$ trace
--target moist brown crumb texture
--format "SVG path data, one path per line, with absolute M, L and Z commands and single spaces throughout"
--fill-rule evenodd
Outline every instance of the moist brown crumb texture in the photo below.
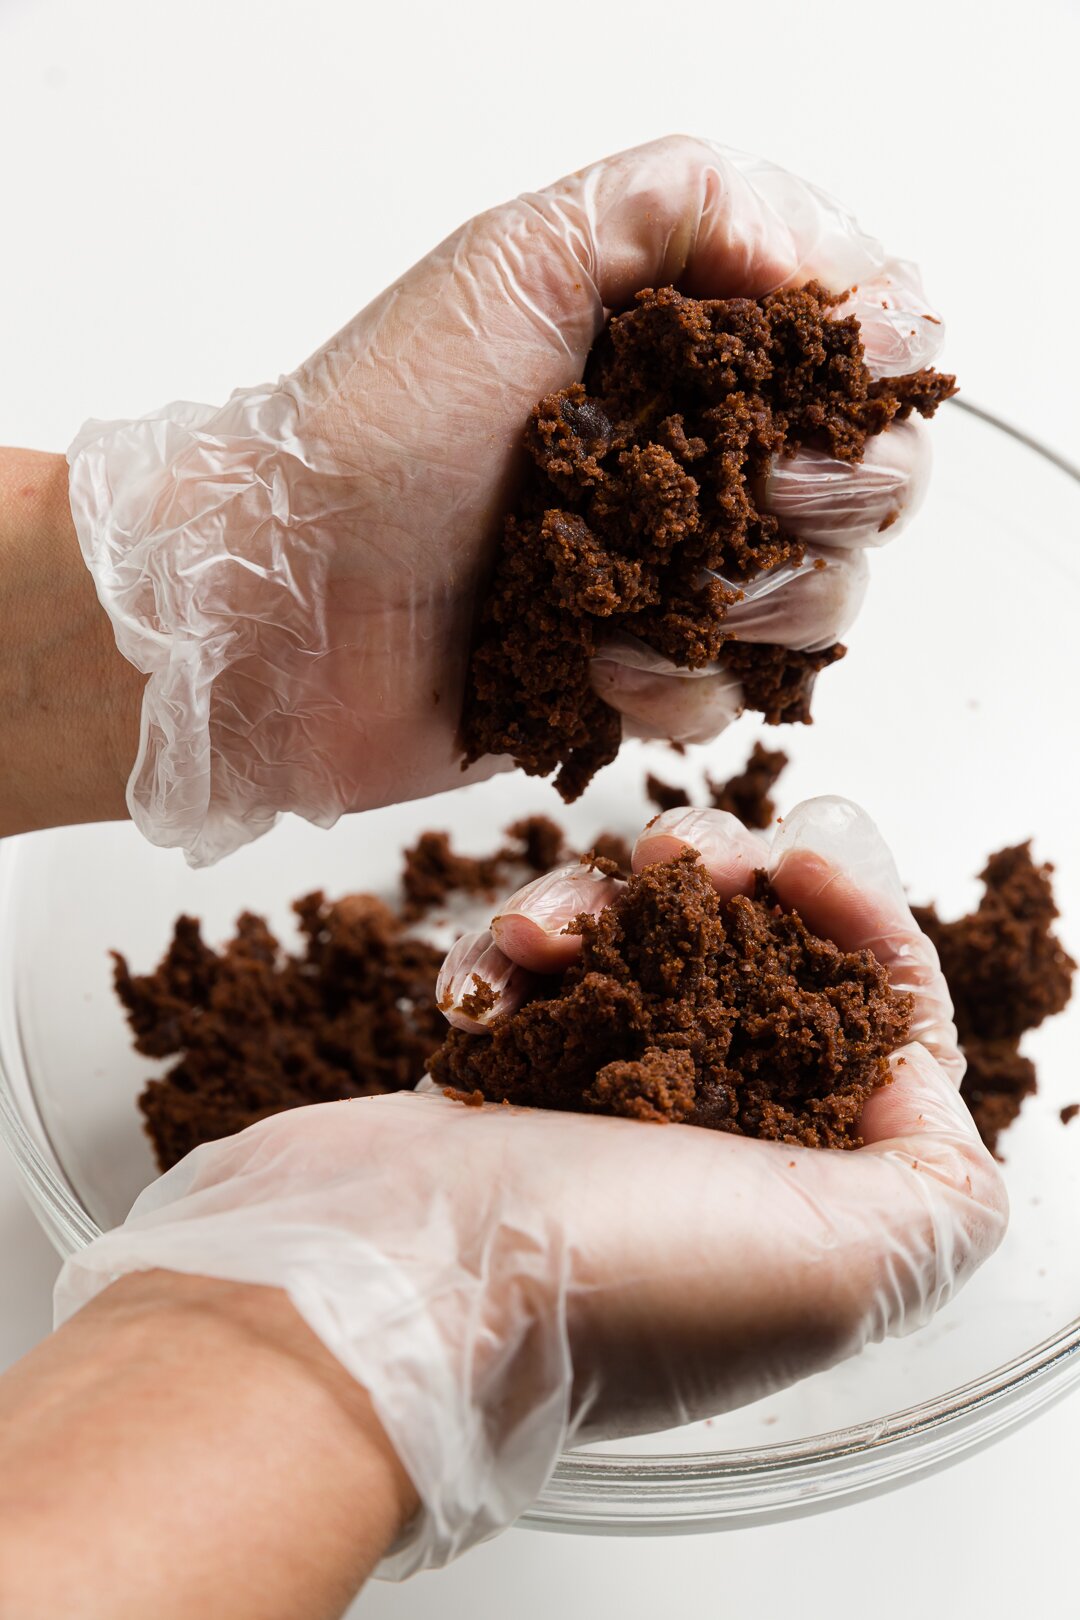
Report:
M 985 891 L 975 912 L 954 921 L 943 922 L 933 906 L 914 908 L 917 920 L 936 945 L 954 1003 L 957 1030 L 969 1066 L 961 1088 L 985 1144 L 996 1153 L 1000 1133 L 1017 1117 L 1025 1097 L 1037 1090 L 1034 1064 L 1019 1051 L 1020 1037 L 1068 1004 L 1075 965 L 1054 934 L 1052 924 L 1059 914 L 1053 897 L 1050 865 L 1036 866 L 1027 842 L 992 854 L 980 877 Z
M 631 870 L 632 849 L 629 841 L 618 834 L 611 832 L 602 832 L 595 840 L 593 846 L 593 854 L 612 862 L 619 872 L 628 877 Z
M 690 795 L 683 787 L 669 783 L 652 773 L 647 773 L 645 780 L 645 791 L 648 798 L 662 814 L 667 810 L 691 805 Z
M 706 775 L 705 781 L 713 807 L 732 813 L 750 829 L 766 829 L 776 817 L 776 807 L 770 792 L 789 763 L 788 755 L 780 750 L 767 750 L 759 741 L 754 746 L 744 769 L 725 781 L 715 781 Z M 687 790 L 648 773 L 644 784 L 646 796 L 662 811 L 692 805 L 694 801 Z
M 168 1168 L 199 1143 L 230 1134 L 284 1108 L 382 1093 L 416 1085 L 446 1027 L 435 1001 L 435 982 L 444 952 L 408 934 L 394 911 L 370 895 L 352 895 L 332 905 L 316 892 L 294 904 L 304 942 L 298 954 L 285 953 L 262 919 L 247 913 L 239 918 L 234 938 L 219 952 L 205 945 L 196 920 L 180 917 L 170 948 L 155 973 L 133 976 L 124 957 L 114 952 L 115 984 L 140 1052 L 153 1057 L 179 1057 L 163 1078 L 148 1082 L 139 1104 L 161 1168 Z
M 690 851 L 671 862 L 648 867 L 596 918 L 581 916 L 575 925 L 584 943 L 579 961 L 559 978 L 544 981 L 538 995 L 515 1013 L 496 1018 L 481 1037 L 453 1029 L 431 1063 L 432 1076 L 456 1094 L 533 1106 L 617 1114 L 641 1120 L 687 1122 L 737 1134 L 817 1147 L 855 1147 L 860 1114 L 868 1096 L 888 1079 L 887 1055 L 907 1038 L 912 1000 L 891 990 L 885 971 L 870 952 L 847 953 L 811 933 L 796 914 L 781 910 L 760 873 L 755 896 L 720 902 L 698 858 Z
M 479 1020 L 494 1007 L 497 999 L 495 991 L 491 984 L 475 973 L 472 978 L 473 989 L 461 998 L 461 1009 L 468 1016 Z
M 742 583 L 779 564 L 802 562 L 803 547 L 762 505 L 761 491 L 769 460 L 808 444 L 847 462 L 860 460 L 866 440 L 916 410 L 928 417 L 955 389 L 954 379 L 929 370 L 874 382 L 866 369 L 857 320 L 833 318 L 840 299 L 813 284 L 760 299 L 695 300 L 669 287 L 638 292 L 634 308 L 611 318 L 589 357 L 584 380 L 540 401 L 526 426 L 528 468 L 520 499 L 506 522 L 490 594 L 482 608 L 463 719 L 466 758 L 505 752 L 530 774 L 556 773 L 556 787 L 568 802 L 618 753 L 621 719 L 589 686 L 589 662 L 601 641 L 617 633 L 630 633 L 682 667 L 700 667 L 721 655 L 741 678 L 747 707 L 761 710 L 769 722 L 808 721 L 815 674 L 843 653 L 838 646 L 815 653 L 733 642 L 725 620 Z
M 767 724 L 812 723 L 811 701 L 817 674 L 846 656 L 846 648 L 838 643 L 817 652 L 795 650 L 780 646 L 734 642 L 728 643 L 724 655 L 725 666 L 740 679 L 746 708 L 761 711 Z
M 566 853 L 562 828 L 545 816 L 532 816 L 512 823 L 505 831 L 511 842 L 488 857 L 461 856 L 454 851 L 448 834 L 443 831 L 423 832 L 415 844 L 404 851 L 401 882 L 404 895 L 402 917 L 413 922 L 446 903 L 452 892 L 494 899 L 510 865 L 522 863 L 539 875 L 559 863 Z
M 567 859 L 567 848 L 563 830 L 554 820 L 542 815 L 534 815 L 516 821 L 506 828 L 506 836 L 514 841 L 509 847 L 511 852 L 515 847 L 520 848 L 522 860 L 538 875 L 546 872 Z
M 286 953 L 261 918 L 246 913 L 237 921 L 235 937 L 219 951 L 206 946 L 195 918 L 178 918 L 170 947 L 154 973 L 134 976 L 122 954 L 113 953 L 115 987 L 141 1054 L 176 1060 L 161 1077 L 147 1083 L 139 1103 L 160 1168 L 166 1169 L 199 1143 L 226 1136 L 284 1108 L 411 1088 L 420 1079 L 447 1026 L 436 1004 L 436 983 L 444 952 L 409 933 L 406 924 L 457 890 L 483 895 L 517 863 L 538 874 L 571 858 L 561 827 L 546 817 L 533 815 L 506 828 L 506 844 L 491 857 L 458 857 L 444 833 L 426 833 L 404 856 L 400 911 L 369 895 L 355 894 L 332 903 L 316 893 L 295 903 L 304 944 L 297 954 Z M 630 848 L 614 835 L 600 835 L 595 849 L 623 870 L 629 868 Z M 477 1017 L 492 1005 L 492 987 L 479 980 L 467 998 Z
M 873 1058 L 902 1040 L 906 1008 L 885 1002 L 885 978 L 868 953 L 848 958 L 770 904 L 768 894 L 722 906 L 689 856 L 674 881 L 643 874 L 597 922 L 583 924 L 584 958 L 564 979 L 543 982 L 539 998 L 497 1030 L 499 1061 L 493 1039 L 447 1034 L 434 995 L 443 952 L 410 934 L 399 914 L 377 898 L 359 893 L 332 904 L 316 893 L 295 903 L 304 944 L 296 954 L 285 953 L 262 919 L 245 913 L 222 950 L 207 947 L 194 918 L 180 917 L 169 950 L 155 971 L 140 977 L 114 952 L 115 983 L 140 1053 L 176 1061 L 141 1095 L 140 1106 L 161 1168 L 168 1168 L 199 1143 L 225 1136 L 281 1109 L 413 1087 L 439 1046 L 438 1064 L 475 1104 L 486 1097 L 619 1112 L 641 1118 L 681 1118 L 745 1133 L 849 1146 L 862 1098 L 881 1076 Z M 1035 1085 L 1035 1068 L 1019 1051 L 1019 1035 L 1066 1004 L 1074 965 L 1054 936 L 1050 867 L 1035 867 L 1027 845 L 993 855 L 982 877 L 987 890 L 975 914 L 944 923 L 930 907 L 916 913 L 940 950 L 970 1068 L 962 1090 L 991 1149 Z M 508 827 L 509 848 L 535 870 L 567 858 L 561 830 L 543 817 Z M 596 838 L 594 853 L 623 875 L 630 871 L 630 846 L 610 833 Z M 477 1013 L 491 1008 L 491 986 L 480 980 L 471 990 Z M 545 1054 L 568 1058 L 556 1085 Z
M 770 793 L 789 762 L 788 755 L 781 750 L 766 750 L 760 742 L 755 744 L 745 769 L 723 782 L 706 779 L 714 807 L 732 813 L 750 829 L 767 829 L 776 816 L 776 807 Z

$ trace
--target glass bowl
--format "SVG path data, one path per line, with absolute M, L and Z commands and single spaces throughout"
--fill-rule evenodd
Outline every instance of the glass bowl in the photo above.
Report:
M 1028 439 L 972 408 L 952 405 L 935 422 L 936 482 L 912 531 L 874 557 L 872 587 L 844 665 L 820 680 L 813 726 L 769 733 L 793 758 L 778 795 L 781 809 L 815 793 L 840 793 L 861 802 L 881 824 L 916 899 L 936 898 L 946 916 L 967 909 L 979 893 L 974 877 L 993 848 L 1034 836 L 1037 855 L 1055 861 L 1064 943 L 1080 955 L 1080 847 L 1074 831 L 1077 778 L 1072 694 L 1080 688 L 1080 551 L 1076 550 L 1080 475 Z M 741 765 L 758 730 L 747 718 L 712 745 L 679 758 L 661 745 L 629 745 L 575 806 L 562 808 L 548 785 L 509 775 L 427 801 L 353 817 L 328 834 L 291 822 L 213 871 L 194 873 L 123 825 L 63 829 L 10 840 L 0 847 L 0 1124 L 38 1215 L 60 1252 L 70 1252 L 119 1219 L 155 1171 L 134 1102 L 145 1080 L 163 1067 L 135 1055 L 111 987 L 108 947 L 122 949 L 138 972 L 156 963 L 182 910 L 203 918 L 207 939 L 224 939 L 238 911 L 253 908 L 290 937 L 289 901 L 310 889 L 394 891 L 401 848 L 426 827 L 447 827 L 464 850 L 490 850 L 509 820 L 535 810 L 555 814 L 582 848 L 602 829 L 633 835 L 651 812 L 642 790 L 645 769 L 699 786 L 702 766 L 722 777 Z M 931 1326 L 737 1412 L 675 1432 L 565 1456 L 526 1522 L 560 1530 L 659 1532 L 732 1526 L 789 1516 L 883 1489 L 987 1443 L 1069 1389 L 1080 1376 L 1080 1274 L 1074 1238 L 1080 1213 L 1080 1121 L 1063 1126 L 1058 1111 L 1080 1097 L 1080 998 L 1027 1041 L 1041 1085 L 1002 1144 L 1014 1216 L 1004 1247 Z

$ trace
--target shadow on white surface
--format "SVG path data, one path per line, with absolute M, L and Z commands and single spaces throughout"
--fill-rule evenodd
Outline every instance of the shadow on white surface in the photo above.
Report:
M 607 1539 L 515 1531 L 466 1555 L 458 1564 L 395 1587 L 373 1581 L 348 1612 L 347 1620 L 590 1620 L 861 1620 L 919 1620 L 978 1614 L 981 1620 L 1015 1620 L 1015 1616 L 1050 1617 L 1073 1611 L 1065 1601 L 1065 1566 L 1072 1561 L 1077 1501 L 1074 1459 L 1080 1449 L 1080 1399 L 1074 1398 L 983 1453 L 929 1479 L 838 1511 L 758 1529 L 693 1537 Z

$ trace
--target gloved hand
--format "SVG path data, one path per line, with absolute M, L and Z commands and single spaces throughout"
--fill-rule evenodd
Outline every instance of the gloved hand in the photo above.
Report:
M 913 922 L 887 852 L 866 816 L 839 800 L 816 800 L 794 812 L 769 848 L 722 812 L 698 812 L 694 825 L 665 817 L 638 840 L 637 866 L 691 842 L 725 896 L 747 883 L 754 865 L 766 861 L 779 894 L 847 949 L 870 943 L 897 983 L 915 993 L 917 1041 L 893 1057 L 893 1083 L 873 1096 L 862 1117 L 863 1149 L 839 1153 L 743 1139 L 688 1126 L 490 1106 L 468 1108 L 434 1093 L 331 1103 L 273 1116 L 233 1138 L 199 1148 L 140 1196 L 126 1223 L 66 1262 L 56 1293 L 61 1320 L 122 1273 L 155 1267 L 284 1288 L 306 1323 L 367 1389 L 380 1422 L 416 1487 L 422 1511 L 382 1572 L 397 1575 L 442 1562 L 513 1521 L 541 1489 L 562 1449 L 591 1440 L 661 1429 L 744 1404 L 928 1319 L 998 1245 L 1006 1224 L 1005 1188 L 955 1089 L 962 1071 L 946 990 L 931 946 Z M 518 897 L 518 947 L 529 933 L 527 901 Z M 542 905 L 530 925 L 546 931 Z
M 177 402 L 139 421 L 86 424 L 70 450 L 72 509 L 82 548 L 124 655 L 146 674 L 141 740 L 127 795 L 132 817 L 152 842 L 183 847 L 193 865 L 206 864 L 266 831 L 283 810 L 327 827 L 343 812 L 430 794 L 502 767 L 506 761 L 483 761 L 463 778 L 457 736 L 474 608 L 515 483 L 523 425 L 536 400 L 578 378 L 608 309 L 626 305 L 639 287 L 674 282 L 695 295 L 756 295 L 815 276 L 836 291 L 854 285 L 871 367 L 879 374 L 912 371 L 933 358 L 942 334 L 912 267 L 892 260 L 829 198 L 779 168 L 681 136 L 624 153 L 473 219 L 395 283 L 299 369 L 275 384 L 238 391 L 222 408 Z M 899 532 L 893 519 L 916 506 L 928 472 L 922 427 L 910 421 L 871 441 L 863 465 L 842 465 L 810 452 L 776 467 L 768 488 L 772 509 L 810 542 L 828 566 L 760 586 L 730 619 L 741 638 L 825 646 L 851 622 L 865 586 L 864 548 Z M 638 729 L 699 741 L 717 732 L 740 707 L 738 683 L 715 671 L 672 679 L 673 667 L 631 648 L 596 665 L 597 688 Z

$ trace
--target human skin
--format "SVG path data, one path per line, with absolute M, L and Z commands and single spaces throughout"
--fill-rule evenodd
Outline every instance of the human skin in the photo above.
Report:
M 135 1275 L 112 1286 L 0 1380 L 0 1617 L 88 1620 L 184 1620 L 196 1613 L 208 1620 L 322 1620 L 339 1614 L 416 1510 L 416 1497 L 361 1387 L 314 1337 L 282 1292 L 159 1271 Z M 82 565 L 64 505 L 64 465 L 58 458 L 11 451 L 0 457 L 0 543 L 5 561 L 0 580 L 13 631 L 0 653 L 9 702 L 0 713 L 0 734 L 14 770 L 3 779 L 3 831 L 122 815 L 124 778 L 137 724 L 139 680 L 117 654 Z M 724 1320 L 741 1322 L 735 1345 L 709 1327 L 710 1356 L 739 1370 L 744 1355 L 761 1362 L 789 1328 L 748 1299 L 741 1317 L 733 1309 L 738 1279 L 730 1278 Z M 547 915 L 534 922 L 520 906 L 514 912 L 518 955 L 532 967 L 547 965 L 563 924 Z M 635 1324 L 619 1314 L 617 1297 L 605 1317 L 584 1324 L 581 1369 L 629 1336 Z M 863 1126 L 868 1140 L 884 1141 L 914 1128 L 906 1116 L 894 1121 L 903 1088 L 895 1086 Z M 648 1318 L 674 1322 L 694 1301 L 672 1296 L 664 1242 L 654 1248 L 658 1307 Z M 561 1134 L 560 1162 L 598 1121 L 563 1118 L 536 1122 Z M 654 831 L 638 850 L 638 860 L 671 854 Z M 710 1157 L 738 1152 L 739 1143 L 701 1141 Z M 803 1313 L 797 1312 L 803 1354 L 813 1352 Z M 600 1171 L 590 1137 L 584 1142 L 594 1182 Z M 615 1154 L 610 1168 L 620 1187 L 625 1157 Z
M 319 1620 L 339 1613 L 415 1510 L 414 1494 L 361 1388 L 312 1336 L 281 1292 L 152 1271 L 115 1284 L 0 1380 L 0 1617 L 202 1620 Z M 755 292 L 784 278 L 795 262 L 787 250 L 725 212 L 708 186 L 705 149 L 676 141 L 615 159 L 600 177 L 573 176 L 545 196 L 552 216 L 570 214 L 571 244 L 555 229 L 537 270 L 546 316 L 512 298 L 505 309 L 495 414 L 486 390 L 468 409 L 440 410 L 435 441 L 417 442 L 416 390 L 397 385 L 365 416 L 350 388 L 378 358 L 368 333 L 395 334 L 404 302 L 396 286 L 299 370 L 310 434 L 332 444 L 335 464 L 362 485 L 382 547 L 396 562 L 409 547 L 409 572 L 432 571 L 420 612 L 393 597 L 394 570 L 369 578 L 374 547 L 335 560 L 336 610 L 379 626 L 381 637 L 354 641 L 346 624 L 328 681 L 341 683 L 344 710 L 359 714 L 357 693 L 384 686 L 383 654 L 406 673 L 392 713 L 368 715 L 367 737 L 386 746 L 365 751 L 344 796 L 352 808 L 437 790 L 460 779 L 453 701 L 433 710 L 431 689 L 460 692 L 467 650 L 464 637 L 498 517 L 514 484 L 520 421 L 536 398 L 576 377 L 607 306 L 623 303 L 639 285 L 676 280 L 692 294 Z M 69 510 L 66 459 L 21 449 L 0 452 L 0 836 L 126 815 L 125 788 L 138 743 L 143 677 L 119 654 L 80 552 Z M 502 286 L 498 215 L 471 222 L 426 260 L 408 295 L 420 306 L 438 290 L 440 269 L 474 253 L 481 275 Z M 395 342 L 399 374 L 439 390 L 424 350 L 431 327 L 405 320 Z M 432 515 L 445 513 L 447 484 L 465 448 L 473 458 L 456 507 L 464 551 L 433 543 Z M 595 242 L 573 225 L 584 184 L 600 204 Z M 404 466 L 424 496 L 402 529 L 397 487 Z M 396 660 L 397 641 L 420 624 L 425 659 Z M 468 340 L 475 308 L 453 306 L 450 339 Z M 531 225 L 538 198 L 520 203 L 517 214 Z M 457 557 L 453 577 L 436 572 L 447 555 Z M 663 1245 L 657 1248 L 656 1277 L 664 1285 Z
M 0 449 L 0 618 L 5 630 L 0 642 L 0 837 L 51 826 L 126 817 L 125 785 L 137 744 L 142 677 L 120 655 L 80 553 L 68 503 L 68 468 L 64 457 L 30 450 Z
M 146 1190 L 124 1224 L 69 1260 L 58 1287 L 58 1309 L 72 1317 L 119 1276 L 157 1266 L 281 1287 L 364 1387 L 416 1486 L 422 1511 L 395 1567 L 432 1567 L 518 1517 L 538 1494 L 560 1450 L 589 1441 L 653 1432 L 734 1409 L 928 1320 L 995 1249 L 1005 1230 L 1007 1206 L 1001 1177 L 957 1091 L 963 1068 L 946 988 L 931 943 L 918 930 L 887 849 L 867 816 L 847 801 L 821 799 L 793 808 L 771 842 L 757 839 L 728 814 L 703 811 L 699 824 L 653 822 L 635 846 L 634 865 L 692 847 L 721 898 L 741 891 L 759 865 L 768 869 L 779 899 L 846 950 L 872 949 L 898 990 L 912 994 L 911 1042 L 890 1057 L 891 1079 L 862 1110 L 858 1151 L 830 1152 L 679 1126 L 494 1104 L 467 1109 L 431 1088 L 285 1111 L 199 1150 Z M 528 893 L 516 896 L 517 952 L 533 959 L 550 912 L 531 920 Z
M 27 1620 L 191 1620 L 322 1620 L 340 1614 L 416 1507 L 412 1488 L 359 1386 L 309 1331 L 281 1291 L 158 1272 L 125 1279 L 0 1378 L 0 1617 Z M 142 678 L 119 653 L 82 558 L 69 511 L 66 458 L 30 450 L 0 449 L 0 735 L 0 836 L 126 816 L 125 787 L 137 744 Z
M 674 136 L 604 160 L 470 219 L 378 295 L 299 367 L 269 383 L 236 391 L 223 406 L 176 401 L 137 421 L 87 422 L 72 447 L 72 504 L 80 539 L 125 653 L 146 675 L 144 722 L 127 798 L 143 834 L 203 866 L 265 833 L 283 811 L 325 826 L 341 815 L 429 795 L 508 767 L 505 758 L 486 756 L 463 773 L 460 725 L 474 625 L 524 466 L 523 427 L 537 400 L 578 380 L 609 311 L 628 306 L 638 288 L 675 283 L 689 294 L 757 296 L 816 277 L 851 301 L 872 376 L 925 365 L 942 337 L 912 268 L 890 258 L 828 199 L 765 164 L 746 174 L 730 154 L 705 141 Z M 854 621 L 868 580 L 867 551 L 899 533 L 927 485 L 926 433 L 909 421 L 874 438 L 861 461 L 842 466 L 807 449 L 771 468 L 759 496 L 809 546 L 806 566 L 748 589 L 724 621 L 738 639 L 807 648 L 831 646 Z M 598 648 L 592 684 L 632 732 L 703 743 L 742 709 L 741 686 L 722 665 L 688 673 L 619 636 Z
M 341 1613 L 416 1506 L 413 1491 L 361 1388 L 306 1327 L 281 1292 L 159 1271 L 139 1273 L 115 1284 L 0 1378 L 0 1617 L 23 1620 L 253 1620 L 332 1620 Z

